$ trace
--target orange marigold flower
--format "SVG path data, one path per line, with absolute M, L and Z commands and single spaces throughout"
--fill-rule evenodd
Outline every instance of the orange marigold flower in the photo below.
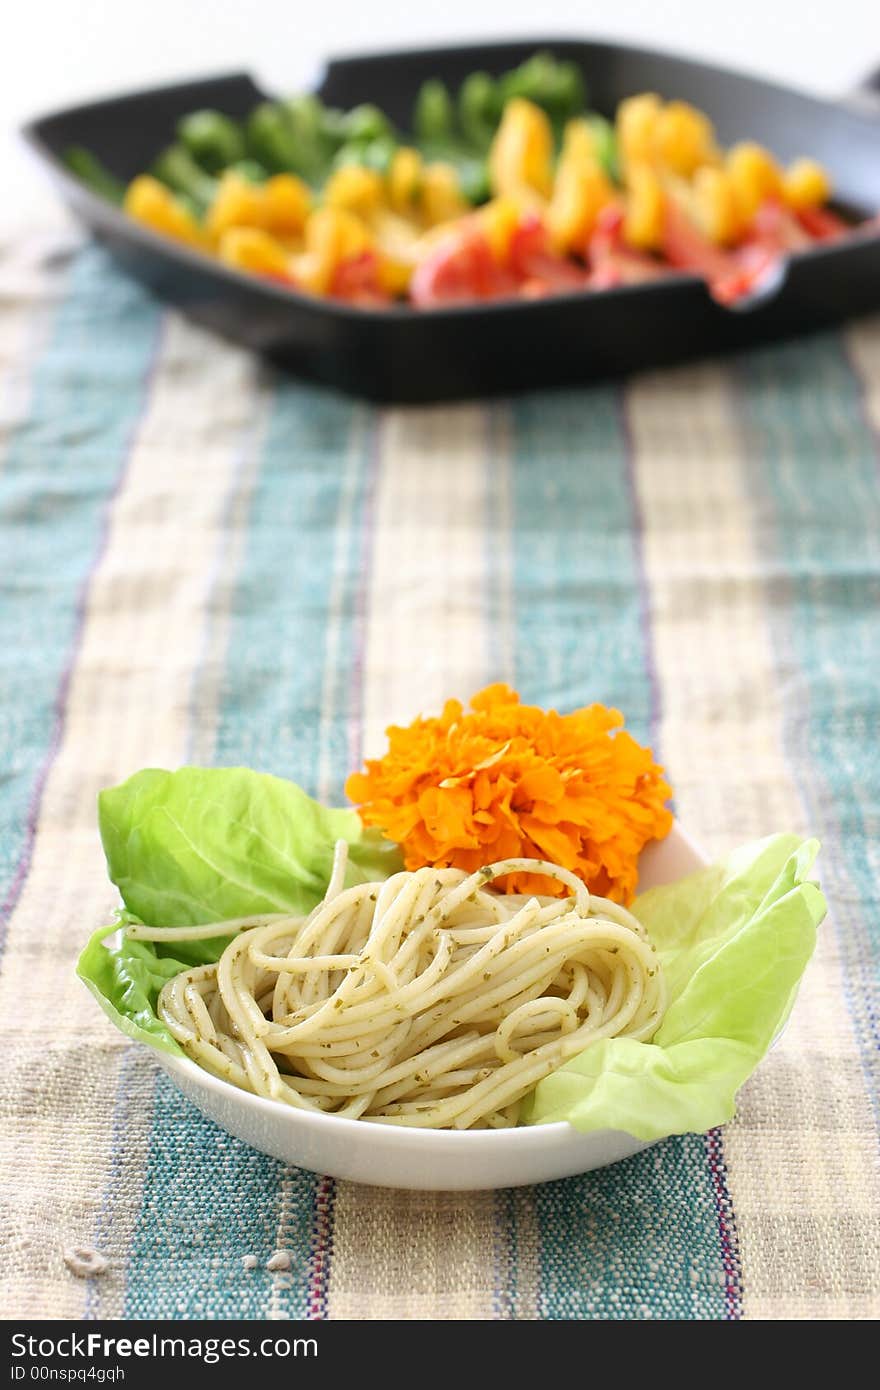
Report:
M 505 684 L 493 684 L 472 697 L 468 713 L 458 700 L 448 700 L 440 718 L 416 718 L 408 728 L 390 726 L 388 752 L 349 777 L 345 788 L 367 826 L 376 826 L 402 847 L 406 867 L 453 866 L 471 872 L 488 863 L 510 857 L 543 858 L 576 872 L 594 893 L 629 904 L 637 886 L 637 859 L 646 842 L 667 835 L 673 818 L 665 803 L 672 793 L 650 750 L 639 745 L 624 729 L 621 712 L 596 704 L 563 715 L 520 703 L 518 694 Z M 509 874 L 503 887 L 509 892 L 563 894 L 563 886 L 539 874 Z

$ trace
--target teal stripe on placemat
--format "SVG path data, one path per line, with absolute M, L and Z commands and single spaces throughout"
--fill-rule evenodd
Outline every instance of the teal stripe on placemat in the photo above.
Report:
M 618 390 L 608 388 L 525 398 L 512 407 L 512 579 L 514 591 L 514 674 L 522 699 L 567 710 L 596 700 L 619 707 L 637 739 L 653 738 L 659 694 L 655 686 L 640 547 L 638 511 L 633 494 L 628 442 Z M 617 1166 L 533 1190 L 540 1246 L 540 1278 L 535 1313 L 543 1318 L 728 1318 L 716 1199 L 702 1136 L 676 1137 Z M 512 1307 L 519 1301 L 515 1288 L 506 1295 Z M 508 1219 L 514 1220 L 514 1203 L 507 1203 Z
M 866 415 L 862 389 L 839 336 L 828 336 L 749 356 L 739 368 L 741 419 L 748 451 L 758 544 L 767 565 L 767 605 L 780 686 L 785 691 L 784 724 L 786 750 L 814 832 L 823 840 L 820 873 L 837 933 L 848 998 L 872 1097 L 880 1092 L 880 1029 L 875 1005 L 880 952 L 879 831 L 880 821 L 880 491 L 880 443 Z
M 88 247 L 77 255 L 45 346 L 32 368 L 30 398 L 24 421 L 14 433 L 0 467 L 0 552 L 4 582 L 0 604 L 0 755 L 4 796 L 0 800 L 0 927 L 13 908 L 28 869 L 43 786 L 63 732 L 66 696 L 81 628 L 87 586 L 103 550 L 108 509 L 127 461 L 132 435 L 142 415 L 157 338 L 159 311 L 140 289 L 112 268 L 103 252 Z
M 126 1282 L 125 1318 L 265 1318 L 270 1312 L 273 1277 L 264 1266 L 276 1248 L 280 1184 L 285 1167 L 240 1141 L 202 1116 L 163 1073 L 157 1084 L 140 1214 L 132 1244 Z M 311 1174 L 292 1169 L 291 1206 L 295 1215 L 290 1279 L 301 1282 L 307 1265 L 314 1179 Z M 251 1254 L 257 1258 L 257 1268 L 246 1271 L 242 1257 Z
M 360 712 L 350 706 L 359 694 L 347 676 L 355 660 L 361 526 L 370 459 L 359 409 L 334 395 L 284 382 L 278 384 L 247 524 L 249 534 L 228 620 L 226 667 L 221 687 L 215 762 L 243 764 L 289 776 L 315 793 L 320 762 L 328 764 L 336 798 L 350 763 L 345 731 Z M 318 1249 L 328 1217 L 315 1218 L 321 1178 L 273 1160 L 232 1138 L 202 1116 L 163 1078 L 159 1085 L 140 1215 L 133 1241 L 127 1284 L 127 1317 L 300 1317 L 322 1314 L 329 1252 Z M 282 1246 L 292 1258 L 289 1272 L 273 1278 L 264 1265 L 274 1251 L 283 1216 Z M 337 624 L 336 669 L 326 672 L 328 624 Z M 330 723 L 320 718 L 326 693 L 339 704 Z M 350 531 L 338 544 L 337 527 L 347 511 Z M 257 1256 L 256 1270 L 244 1270 L 244 1255 Z M 336 613 L 329 612 L 334 591 L 338 597 Z
M 523 700 L 566 710 L 597 700 L 621 708 L 635 737 L 648 738 L 652 703 L 640 598 L 640 583 L 626 439 L 618 390 L 608 389 L 523 398 L 511 410 L 513 516 L 512 529 L 515 625 L 514 678 Z
M 729 1319 L 715 1202 L 707 1171 L 704 1136 L 678 1136 L 611 1167 L 535 1189 L 542 1250 L 538 1314 L 546 1319 Z
M 285 383 L 279 390 L 266 439 L 259 486 L 253 500 L 249 525 L 253 538 L 242 569 L 230 623 L 230 635 L 215 754 L 218 764 L 241 764 L 295 779 L 315 796 L 320 757 L 329 758 L 334 777 L 328 800 L 341 805 L 344 779 L 350 769 L 345 737 L 351 682 L 343 678 L 354 657 L 352 627 L 359 562 L 359 538 L 367 448 L 363 408 L 334 395 Z M 341 707 L 327 726 L 324 706 L 329 610 L 336 558 L 341 560 L 340 609 L 333 619 L 339 628 L 338 665 L 330 674 Z M 336 528 L 346 503 L 346 474 L 353 466 L 357 472 L 357 490 L 352 509 L 351 533 L 340 547 Z M 323 722 L 329 742 L 326 750 L 319 746 Z

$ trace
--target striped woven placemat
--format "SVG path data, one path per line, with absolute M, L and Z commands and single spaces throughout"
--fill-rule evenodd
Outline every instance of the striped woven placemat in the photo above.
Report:
M 480 405 L 381 411 L 274 375 L 247 354 L 212 339 L 150 301 L 96 250 L 37 233 L 0 251 L 0 684 L 0 896 L 4 926 L 0 1005 L 6 1084 L 1 1098 L 6 1316 L 437 1318 L 865 1317 L 878 1314 L 877 1033 L 880 583 L 880 324 L 621 384 Z M 345 773 L 381 741 L 385 724 L 505 678 L 529 700 L 566 709 L 596 699 L 622 707 L 636 736 L 654 741 L 676 788 L 678 814 L 713 852 L 780 828 L 819 833 L 830 914 L 788 1032 L 741 1096 L 738 1118 L 721 1132 L 672 1139 L 616 1167 L 532 1190 L 444 1195 L 368 1190 L 287 1167 L 247 1148 L 198 1115 L 152 1063 L 112 1029 L 72 973 L 80 943 L 112 908 L 95 827 L 95 793 L 143 764 L 244 763 L 293 777 L 325 800 L 340 799 Z M 110 1267 L 91 1281 L 70 1274 L 62 1252 L 75 1243 L 101 1250 Z M 277 1250 L 289 1252 L 289 1269 L 265 1268 Z

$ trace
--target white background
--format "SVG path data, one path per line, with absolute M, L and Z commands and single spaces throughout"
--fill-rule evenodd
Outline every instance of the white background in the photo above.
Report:
M 832 94 L 844 91 L 880 60 L 880 0 L 644 0 L 592 0 L 441 0 L 263 0 L 6 0 L 0 52 L 0 175 L 13 170 L 21 197 L 36 194 L 39 177 L 11 134 L 17 124 L 28 116 L 87 97 L 164 80 L 231 69 L 248 69 L 274 89 L 287 92 L 309 83 L 326 53 L 490 37 L 566 34 L 613 37 L 672 49 L 780 78 L 792 84 Z

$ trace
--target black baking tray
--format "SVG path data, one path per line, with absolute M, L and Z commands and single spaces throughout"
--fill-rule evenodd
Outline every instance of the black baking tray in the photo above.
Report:
M 126 95 L 54 113 L 31 122 L 22 133 L 47 165 L 66 203 L 131 274 L 200 323 L 305 375 L 370 399 L 391 402 L 422 402 L 589 380 L 743 347 L 827 326 L 852 315 L 880 307 L 880 228 L 793 257 L 765 292 L 733 309 L 715 303 L 702 280 L 686 275 L 599 292 L 579 292 L 537 301 L 492 302 L 426 312 L 401 306 L 369 311 L 302 295 L 232 269 L 151 232 L 90 191 L 66 170 L 62 156 L 71 145 L 87 146 L 122 181 L 145 169 L 172 136 L 178 118 L 195 108 L 212 107 L 241 118 L 266 94 L 247 74 L 235 73 Z M 374 100 L 405 130 L 420 83 L 433 76 L 455 84 L 475 68 L 499 75 L 540 49 L 581 64 L 591 107 L 611 116 L 621 98 L 646 90 L 690 101 L 712 115 L 722 144 L 753 137 L 768 145 L 783 161 L 807 152 L 830 167 L 840 205 L 863 217 L 880 210 L 880 73 L 847 99 L 826 101 L 745 75 L 662 53 L 601 41 L 533 38 L 525 41 L 394 52 L 329 61 L 315 89 L 324 102 L 343 107 Z

